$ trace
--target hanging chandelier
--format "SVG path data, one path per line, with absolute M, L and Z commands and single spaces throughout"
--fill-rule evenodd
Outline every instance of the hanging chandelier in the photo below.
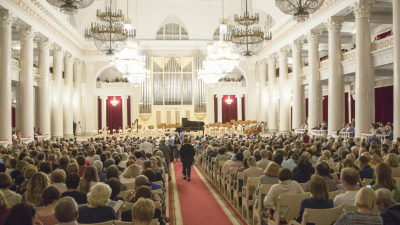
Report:
M 95 0 L 47 0 L 47 1 L 49 4 L 58 8 L 60 8 L 60 12 L 67 15 L 76 15 L 79 9 L 85 8 L 91 5 L 94 1 Z
M 130 30 L 125 30 L 123 25 L 124 17 L 121 10 L 117 10 L 116 0 L 105 0 L 105 11 L 97 10 L 96 16 L 99 23 L 92 23 L 90 29 L 85 29 L 85 38 L 88 40 L 93 40 L 98 50 L 105 52 L 105 54 L 109 56 L 113 56 L 117 52 L 119 52 L 125 47 L 128 37 L 134 37 L 134 31 Z
M 219 79 L 223 77 L 220 73 L 216 72 L 208 71 L 205 69 L 198 71 L 198 79 L 201 79 L 203 82 L 211 87 L 213 87 L 213 85 L 219 81 Z
M 230 95 L 228 95 L 228 99 L 225 100 L 225 102 L 229 105 L 234 101 L 230 99 Z
M 321 7 L 325 0 L 275 0 L 276 5 L 282 12 L 286 14 L 293 15 L 293 20 L 294 20 L 300 23 L 303 22 L 308 19 L 310 14 L 315 12 L 316 11 Z
M 110 102 L 113 107 L 114 105 L 114 107 L 118 105 L 119 102 L 117 101 L 115 96 L 114 96 L 112 101 Z
M 250 27 L 259 23 L 259 15 L 260 14 L 256 13 L 252 16 L 250 12 L 252 6 L 248 4 L 247 0 L 242 0 L 242 7 L 246 7 L 242 9 L 243 15 L 239 16 L 235 13 L 234 20 L 238 25 L 238 29 L 236 28 L 232 29 L 231 33 L 226 36 L 224 40 L 228 42 L 232 42 L 234 44 L 234 48 L 235 52 L 246 57 L 250 57 L 253 55 L 257 55 L 261 50 L 265 39 L 266 40 L 271 40 L 272 38 L 271 32 L 266 32 L 266 36 L 259 26 L 252 28 Z M 239 28 L 242 25 L 243 29 Z

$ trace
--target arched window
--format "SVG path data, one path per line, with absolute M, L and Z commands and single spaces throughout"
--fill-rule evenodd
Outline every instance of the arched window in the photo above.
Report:
M 220 32 L 220 28 L 218 27 L 214 33 L 213 35 L 213 39 L 215 40 L 219 40 Z M 231 25 L 227 25 L 227 30 L 229 34 L 235 26 Z
M 156 36 L 156 40 L 188 40 L 188 33 L 186 29 L 182 26 L 178 24 L 172 23 L 168 23 L 158 29 Z

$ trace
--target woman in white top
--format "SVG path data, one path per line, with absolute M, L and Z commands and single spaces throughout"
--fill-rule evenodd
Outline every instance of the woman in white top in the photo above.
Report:
M 120 177 L 120 181 L 122 184 L 133 183 L 134 183 L 135 179 L 135 177 L 141 174 L 141 167 L 135 164 L 132 164 L 124 170 Z
M 118 167 L 126 169 L 125 168 L 127 167 L 126 164 L 128 160 L 128 154 L 126 153 L 122 153 L 122 159 L 118 165 Z
M 50 177 L 51 179 L 52 185 L 57 187 L 59 189 L 60 193 L 65 193 L 63 192 L 67 191 L 67 188 L 65 183 L 66 175 L 65 171 L 61 169 L 57 169 L 52 172 Z

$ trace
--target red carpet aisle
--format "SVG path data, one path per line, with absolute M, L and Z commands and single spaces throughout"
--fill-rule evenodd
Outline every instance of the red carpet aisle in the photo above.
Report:
M 178 225 L 182 224 L 187 225 L 227 225 L 232 224 L 239 225 L 246 224 L 242 218 L 229 204 L 223 197 L 221 193 L 213 186 L 197 167 L 193 166 L 192 168 L 191 181 L 183 180 L 182 177 L 182 164 L 179 162 L 171 165 L 170 199 L 171 199 L 169 207 L 170 217 L 172 217 L 170 224 Z

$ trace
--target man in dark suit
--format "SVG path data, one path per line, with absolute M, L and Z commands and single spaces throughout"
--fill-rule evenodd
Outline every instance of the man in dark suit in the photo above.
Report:
M 76 129 L 77 125 L 75 121 L 73 121 L 73 135 L 76 136 Z
M 371 168 L 368 164 L 368 158 L 364 156 L 360 156 L 358 160 L 359 160 L 359 164 L 361 169 L 359 172 L 360 178 L 362 179 L 366 178 L 367 179 L 373 179 L 374 173 L 374 169 Z

